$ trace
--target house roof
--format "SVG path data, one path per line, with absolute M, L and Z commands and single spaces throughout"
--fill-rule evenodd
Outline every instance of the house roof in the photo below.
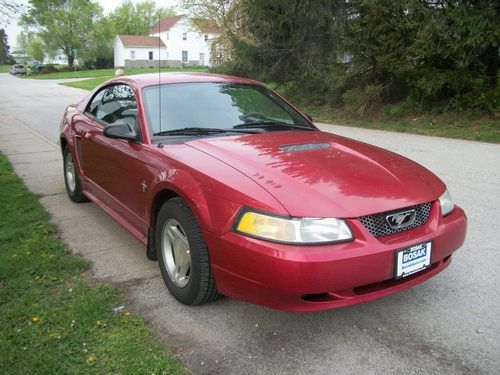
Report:
M 178 21 L 187 16 L 183 15 L 179 15 L 162 19 L 158 22 L 150 29 L 150 33 L 158 33 L 158 28 L 162 32 L 169 31 Z M 195 18 L 191 18 L 191 20 L 196 27 L 202 32 L 207 33 L 219 33 L 220 31 L 215 21 L 209 19 Z
M 162 19 L 158 22 L 150 29 L 150 33 L 158 33 L 158 27 L 160 30 L 160 32 L 162 32 L 170 30 L 181 18 L 186 17 L 183 15 L 179 15 L 177 16 L 173 16 L 165 18 Z
M 195 18 L 191 18 L 192 22 L 198 27 L 201 32 L 208 33 L 220 33 L 220 30 L 215 21 L 210 19 Z
M 162 40 L 158 37 L 154 37 L 138 35 L 118 35 L 117 37 L 121 40 L 124 46 L 145 47 L 166 47 Z

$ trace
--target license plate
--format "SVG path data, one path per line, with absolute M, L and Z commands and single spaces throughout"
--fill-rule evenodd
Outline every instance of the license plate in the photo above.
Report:
M 403 278 L 425 269 L 430 266 L 432 242 L 427 242 L 419 244 L 407 248 L 399 250 L 396 255 L 396 279 Z

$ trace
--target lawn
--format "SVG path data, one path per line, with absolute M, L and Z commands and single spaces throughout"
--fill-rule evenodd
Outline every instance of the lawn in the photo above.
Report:
M 8 73 L 9 69 L 10 66 L 8 65 L 0 65 L 0 73 Z
M 40 74 L 35 74 L 27 76 L 26 78 L 31 79 L 56 79 L 79 78 L 107 77 L 111 77 L 115 75 L 115 69 L 95 69 L 93 70 L 85 70 L 73 72 L 60 72 Z M 158 68 L 128 68 L 124 70 L 126 75 L 149 73 L 158 72 Z M 179 68 L 163 68 L 160 70 L 166 72 L 173 71 L 206 71 L 206 69 L 202 67 L 192 67 L 183 69 Z
M 143 319 L 127 309 L 115 314 L 112 309 L 126 303 L 119 291 L 105 285 L 91 285 L 82 274 L 89 266 L 87 262 L 78 256 L 72 255 L 58 239 L 57 229 L 49 223 L 49 218 L 34 194 L 30 193 L 12 170 L 5 157 L 0 154 L 0 361 L 1 374 L 59 373 L 70 374 L 96 373 L 101 374 L 129 373 L 134 374 L 182 374 L 186 373 L 179 360 L 170 354 L 146 325 Z
M 92 90 L 97 86 L 106 81 L 114 77 L 115 76 L 102 76 L 104 77 L 99 77 L 82 80 L 72 81 L 73 82 L 59 83 L 62 85 L 70 87 L 83 89 L 88 90 Z
M 70 82 L 61 83 L 61 85 L 88 90 L 91 90 L 102 83 L 114 77 L 114 70 L 110 69 L 105 69 L 101 70 L 96 70 L 86 71 L 96 75 L 92 76 L 88 76 L 84 77 L 83 74 L 80 78 L 93 77 L 93 78 L 82 80 L 78 80 Z M 186 68 L 182 69 L 170 68 L 165 68 L 160 71 L 164 72 L 205 72 L 208 70 L 205 68 L 195 68 Z M 129 75 L 149 73 L 155 73 L 159 71 L 156 69 L 138 69 L 126 69 L 124 74 Z M 63 75 L 68 73 L 53 73 L 51 74 L 46 74 L 43 76 L 50 76 L 53 74 Z M 75 78 L 73 77 L 59 77 L 62 78 Z M 78 73 L 84 73 L 84 71 L 80 72 L 75 72 Z M 37 76 L 35 76 L 29 76 L 33 78 Z

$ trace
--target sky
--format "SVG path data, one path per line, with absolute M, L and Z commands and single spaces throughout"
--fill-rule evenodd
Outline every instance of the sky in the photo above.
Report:
M 16 18 L 12 19 L 9 25 L 0 25 L 0 28 L 4 28 L 8 36 L 8 42 L 12 52 L 15 48 L 17 35 L 21 32 L 21 28 L 17 24 L 19 16 L 16 16 Z M 96 0 L 100 4 L 104 11 L 104 15 L 108 13 L 117 7 L 123 0 Z M 174 7 L 179 4 L 179 0 L 156 0 L 155 2 L 157 6 Z M 25 0 L 16 0 L 11 2 L 27 5 L 29 1 Z M 131 0 L 135 3 L 139 0 Z

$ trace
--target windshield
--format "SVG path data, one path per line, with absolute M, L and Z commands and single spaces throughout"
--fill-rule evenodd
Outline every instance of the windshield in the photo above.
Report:
M 264 87 L 258 85 L 231 83 L 186 83 L 184 84 L 168 84 L 146 87 L 143 91 L 144 104 L 151 134 L 163 133 L 178 129 L 192 128 L 229 129 L 240 129 L 244 127 L 262 127 L 264 131 L 272 130 L 274 124 L 276 129 L 283 130 L 290 128 L 301 128 L 312 129 L 309 123 L 300 115 L 272 92 Z

